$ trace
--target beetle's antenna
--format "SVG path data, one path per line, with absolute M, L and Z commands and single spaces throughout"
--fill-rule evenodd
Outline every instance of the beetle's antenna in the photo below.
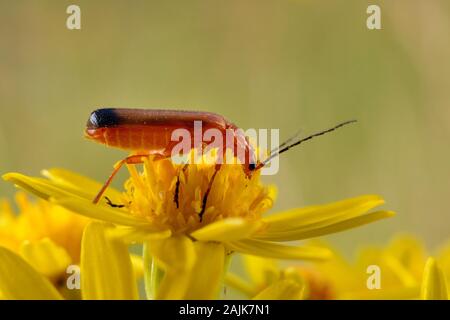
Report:
M 345 122 L 344 122 L 337 125 L 333 127 L 313 134 L 290 144 L 288 143 L 291 141 L 295 139 L 298 135 L 298 133 L 291 138 L 290 138 L 285 142 L 281 144 L 279 148 L 275 149 L 275 153 L 271 153 L 269 157 L 263 161 L 261 163 L 258 167 L 258 168 L 262 168 L 263 167 L 268 163 L 275 157 L 304 142 L 312 139 L 319 136 L 326 134 L 346 125 L 357 122 L 357 120 L 350 120 Z
M 275 153 L 278 153 L 279 150 L 287 145 L 294 140 L 300 136 L 301 132 L 301 130 L 298 130 L 295 134 L 286 140 L 277 147 L 271 150 L 269 154 L 271 155 Z

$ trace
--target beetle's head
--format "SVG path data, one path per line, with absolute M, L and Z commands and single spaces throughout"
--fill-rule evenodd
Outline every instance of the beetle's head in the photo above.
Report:
M 263 167 L 263 164 L 260 162 L 256 163 L 252 162 L 245 164 L 243 166 L 244 173 L 246 174 L 247 178 L 251 178 L 252 176 L 255 172 Z

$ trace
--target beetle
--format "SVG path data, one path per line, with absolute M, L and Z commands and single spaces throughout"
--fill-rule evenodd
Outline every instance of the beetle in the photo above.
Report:
M 242 136 L 241 131 L 237 126 L 219 114 L 209 112 L 154 109 L 101 108 L 96 110 L 91 113 L 87 122 L 84 137 L 107 146 L 129 151 L 130 155 L 116 164 L 113 171 L 92 202 L 97 204 L 123 164 L 137 164 L 143 162 L 143 158 L 153 154 L 156 159 L 170 158 L 173 148 L 179 141 L 172 141 L 172 131 L 182 128 L 186 130 L 194 137 L 194 121 L 202 121 L 203 131 L 212 128 L 216 129 L 225 135 L 227 130 L 232 130 L 234 134 L 234 147 L 242 147 L 245 151 L 245 160 L 240 162 L 248 178 L 254 172 L 262 168 L 276 156 L 303 142 L 332 131 L 356 120 L 349 120 L 329 129 L 315 133 L 303 139 L 298 139 L 298 133 L 283 143 L 275 150 L 271 151 L 269 157 L 262 161 L 255 161 L 254 150 L 246 137 Z M 215 172 L 204 195 L 201 216 L 206 206 L 206 201 L 216 173 L 220 168 L 220 163 L 216 168 Z M 179 180 L 176 186 L 174 200 L 178 206 L 178 194 Z

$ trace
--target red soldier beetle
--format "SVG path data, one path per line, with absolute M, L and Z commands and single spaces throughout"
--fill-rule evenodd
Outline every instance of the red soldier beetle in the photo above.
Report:
M 188 111 L 141 109 L 106 108 L 92 111 L 86 126 L 85 135 L 90 140 L 112 147 L 130 151 L 130 155 L 116 164 L 112 173 L 94 199 L 93 204 L 98 202 L 120 168 L 125 164 L 138 164 L 143 162 L 143 158 L 154 154 L 154 159 L 162 159 L 171 157 L 172 148 L 180 142 L 172 140 L 172 131 L 182 128 L 193 134 L 195 121 L 201 121 L 204 130 L 211 128 L 217 129 L 225 135 L 226 130 L 232 129 L 234 133 L 234 147 L 242 147 L 245 151 L 245 158 L 241 164 L 246 175 L 250 177 L 252 173 L 262 168 L 276 156 L 308 140 L 335 130 L 347 124 L 355 122 L 355 120 L 347 121 L 329 129 L 315 133 L 303 139 L 299 139 L 297 134 L 283 143 L 276 149 L 271 151 L 268 157 L 262 161 L 257 161 L 252 147 L 246 138 L 236 133 L 240 130 L 237 126 L 220 115 L 210 112 Z M 203 205 L 200 220 L 205 209 L 208 195 L 217 172 L 221 166 L 217 163 L 215 172 L 203 197 Z M 179 180 L 177 183 L 174 198 L 178 208 L 178 196 Z M 121 205 L 114 205 L 107 199 L 108 204 L 119 207 Z

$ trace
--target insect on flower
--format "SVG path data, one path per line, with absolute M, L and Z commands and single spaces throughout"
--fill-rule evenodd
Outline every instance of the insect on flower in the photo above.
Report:
M 202 125 L 202 130 L 214 129 L 218 130 L 225 136 L 228 130 L 233 133 L 233 152 L 240 147 L 243 152 L 244 158 L 240 161 L 245 173 L 249 176 L 254 172 L 262 168 L 276 156 L 303 142 L 332 131 L 347 124 L 355 122 L 355 120 L 347 121 L 329 129 L 315 133 L 305 138 L 299 139 L 297 134 L 283 143 L 276 149 L 271 151 L 268 157 L 262 161 L 257 161 L 254 150 L 248 139 L 237 126 L 220 115 L 208 112 L 144 109 L 106 108 L 93 111 L 88 120 L 85 132 L 87 138 L 102 144 L 119 149 L 130 151 L 130 155 L 117 163 L 112 173 L 94 199 L 94 204 L 98 202 L 116 174 L 124 164 L 138 164 L 143 162 L 143 158 L 153 155 L 155 160 L 171 157 L 173 149 L 179 142 L 173 139 L 172 133 L 178 129 L 184 129 L 191 133 L 191 137 L 195 137 L 195 122 L 200 121 Z M 215 173 L 209 182 L 209 186 L 203 197 L 203 209 L 205 208 L 208 195 L 214 179 Z M 178 206 L 178 188 L 175 189 L 174 200 Z M 227 146 L 223 146 L 219 153 L 225 154 Z M 221 163 L 217 163 L 215 174 L 220 168 Z M 200 147 L 205 148 L 205 142 Z M 194 146 L 195 141 L 191 141 Z

